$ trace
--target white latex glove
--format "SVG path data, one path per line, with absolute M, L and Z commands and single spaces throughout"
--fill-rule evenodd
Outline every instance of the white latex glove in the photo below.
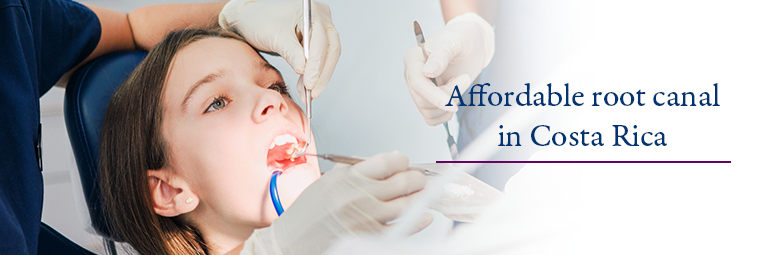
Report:
M 303 26 L 303 10 L 302 1 L 291 1 L 259 2 L 255 0 L 232 0 L 225 5 L 219 16 L 219 25 L 225 29 L 236 29 L 252 46 L 261 51 L 279 53 L 300 77 L 297 88 L 303 98 L 304 86 L 312 90 L 312 98 L 317 98 L 323 91 L 332 75 L 341 52 L 339 36 L 332 21 L 330 10 L 327 4 L 318 2 L 312 2 L 312 26 L 310 38 L 309 60 L 305 59 L 302 46 Z
M 452 94 L 455 84 L 459 87 L 461 93 L 465 92 L 481 71 L 491 60 L 494 53 L 494 33 L 489 23 L 475 13 L 467 13 L 456 17 L 449 21 L 445 27 L 428 37 L 424 46 L 429 55 L 426 63 L 421 49 L 417 46 L 410 48 L 405 55 L 405 76 L 411 95 L 428 125 L 437 125 L 449 120 L 457 110 L 458 100 L 452 100 L 452 106 L 446 106 Z M 442 86 L 437 86 L 431 82 L 429 78 L 434 78 Z
M 417 170 L 408 170 L 408 157 L 398 152 L 377 155 L 365 161 L 352 166 L 337 164 L 334 169 L 328 172 L 307 188 L 287 210 L 268 227 L 256 230 L 245 243 L 241 254 L 276 255 L 321 254 L 341 235 L 361 233 L 378 233 L 387 227 L 386 223 L 396 218 L 403 211 L 413 198 L 412 194 L 424 188 L 425 176 Z M 426 213 L 418 227 L 423 228 L 432 221 L 432 215 Z

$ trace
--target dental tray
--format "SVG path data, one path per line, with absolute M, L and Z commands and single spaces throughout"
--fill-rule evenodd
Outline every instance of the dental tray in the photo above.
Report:
M 464 172 L 449 164 L 414 164 L 409 167 L 425 169 L 430 174 L 426 174 L 426 182 L 425 189 L 429 189 L 440 188 L 441 192 L 437 199 L 433 200 L 429 205 L 430 208 L 442 213 L 448 218 L 456 221 L 467 222 L 472 222 L 484 209 L 503 196 L 503 193 L 480 180 Z M 437 187 L 439 178 L 451 178 L 441 187 Z M 455 170 L 455 174 L 445 174 Z

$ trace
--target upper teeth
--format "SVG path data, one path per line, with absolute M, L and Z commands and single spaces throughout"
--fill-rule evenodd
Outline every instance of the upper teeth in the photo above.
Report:
M 297 143 L 297 139 L 293 136 L 289 134 L 286 134 L 282 135 L 275 137 L 273 142 L 271 143 L 270 148 L 271 149 L 272 149 L 276 146 L 281 145 L 283 145 L 287 143 L 291 143 L 295 144 Z

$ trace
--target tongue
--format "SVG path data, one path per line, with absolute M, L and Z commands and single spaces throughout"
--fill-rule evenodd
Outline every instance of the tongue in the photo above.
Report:
M 273 148 L 269 150 L 267 159 L 269 161 L 267 162 L 282 161 L 286 159 L 289 159 L 289 154 L 287 154 L 287 150 L 289 150 L 293 147 L 293 143 L 284 143 L 286 144 L 276 146 Z
M 295 165 L 301 164 L 306 162 L 305 157 L 300 157 L 293 160 L 291 159 L 291 155 L 293 151 L 299 148 L 297 144 L 289 143 L 284 143 L 286 144 L 276 146 L 268 151 L 267 159 L 268 165 L 274 169 L 280 169 L 285 170 Z

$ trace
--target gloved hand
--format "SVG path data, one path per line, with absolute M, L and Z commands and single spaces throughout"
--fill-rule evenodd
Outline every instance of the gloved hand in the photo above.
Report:
M 292 1 L 258 2 L 258 0 L 231 0 L 224 7 L 219 16 L 219 25 L 225 29 L 236 29 L 252 46 L 261 51 L 279 53 L 296 72 L 301 75 L 298 84 L 298 90 L 304 99 L 304 86 L 312 90 L 312 98 L 317 98 L 325 88 L 334 70 L 341 51 L 339 36 L 332 21 L 330 10 L 327 4 L 312 1 L 312 26 L 310 37 L 309 59 L 305 60 L 302 44 L 302 38 L 305 34 L 303 27 L 303 10 L 302 1 Z
M 417 170 L 407 170 L 409 158 L 398 152 L 393 153 L 379 154 L 365 161 L 352 166 L 338 164 L 305 190 L 287 210 L 268 227 L 256 230 L 245 243 L 241 254 L 276 255 L 321 254 L 341 235 L 364 232 L 378 233 L 387 227 L 386 223 L 396 218 L 406 207 L 413 198 L 412 194 L 424 188 L 425 176 Z M 428 225 L 432 220 L 432 215 L 426 214 L 419 225 L 420 229 Z
M 427 123 L 434 126 L 448 121 L 457 110 L 458 101 L 452 101 L 452 106 L 446 106 L 452 94 L 455 85 L 459 85 L 460 93 L 464 93 L 483 68 L 487 66 L 491 60 L 494 53 L 494 33 L 489 23 L 475 13 L 467 13 L 456 17 L 449 21 L 445 27 L 428 37 L 424 45 L 426 51 L 429 55 L 426 63 L 421 49 L 417 46 L 410 48 L 405 55 L 405 76 L 411 95 Z M 440 87 L 432 83 L 429 78 L 435 78 Z

